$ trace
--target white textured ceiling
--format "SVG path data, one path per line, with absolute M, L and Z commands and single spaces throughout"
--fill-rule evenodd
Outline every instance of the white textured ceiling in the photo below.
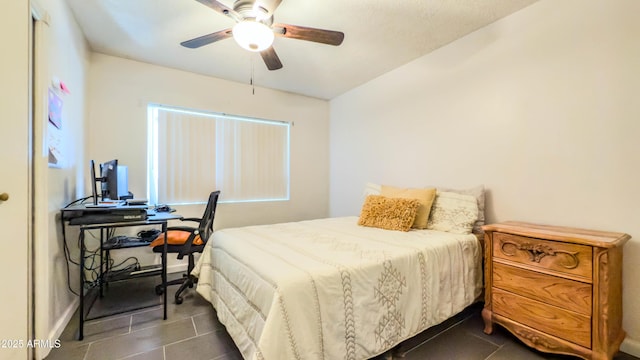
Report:
M 283 0 L 275 12 L 274 22 L 341 31 L 345 33 L 344 42 L 339 47 L 280 37 L 276 37 L 273 45 L 284 67 L 275 71 L 268 71 L 259 55 L 242 49 L 230 38 L 196 49 L 180 47 L 180 42 L 234 26 L 233 21 L 194 0 L 66 0 L 73 12 L 93 51 L 249 84 L 253 72 L 255 85 L 326 99 L 330 99 L 533 3 L 538 0 Z M 233 8 L 233 0 L 221 0 L 228 7 Z

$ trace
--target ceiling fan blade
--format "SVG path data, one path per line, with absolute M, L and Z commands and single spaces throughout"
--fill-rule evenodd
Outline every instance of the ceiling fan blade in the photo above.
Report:
M 274 24 L 273 27 L 275 35 L 290 38 L 315 42 L 337 46 L 341 44 L 344 38 L 344 33 L 336 31 L 313 28 L 286 24 Z
M 237 12 L 216 0 L 195 0 L 200 3 L 212 9 L 221 14 L 229 17 L 238 23 L 242 18 Z
M 210 44 L 214 42 L 228 38 L 232 36 L 232 32 L 231 29 L 222 30 L 209 34 L 205 35 L 189 40 L 182 42 L 181 45 L 185 47 L 194 49 L 206 45 Z
M 277 70 L 283 67 L 283 66 L 280 60 L 273 47 L 274 46 L 272 46 L 267 49 L 260 52 L 260 54 L 268 69 L 271 70 Z

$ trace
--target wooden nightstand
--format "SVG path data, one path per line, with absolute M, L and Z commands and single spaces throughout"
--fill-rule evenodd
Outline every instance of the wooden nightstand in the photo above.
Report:
M 528 345 L 541 351 L 579 356 L 585 359 L 612 359 L 626 335 L 622 327 L 622 247 L 631 237 L 627 234 L 531 224 L 519 222 L 505 222 L 483 226 L 485 237 L 485 306 L 482 313 L 485 324 L 484 333 L 492 334 L 494 323 L 503 326 Z

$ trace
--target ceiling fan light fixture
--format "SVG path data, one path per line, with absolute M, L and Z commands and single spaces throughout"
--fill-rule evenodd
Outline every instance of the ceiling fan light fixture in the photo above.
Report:
M 252 20 L 245 20 L 237 23 L 232 30 L 233 36 L 236 42 L 243 48 L 250 51 L 257 52 L 265 50 L 271 46 L 275 38 L 273 31 L 270 27 L 263 23 Z

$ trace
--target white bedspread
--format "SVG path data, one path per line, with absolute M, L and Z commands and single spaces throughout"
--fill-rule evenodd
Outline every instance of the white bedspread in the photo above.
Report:
M 476 300 L 482 289 L 480 244 L 474 235 L 462 235 L 427 230 L 393 231 L 357 226 L 358 217 L 344 217 L 270 225 L 225 229 L 214 233 L 193 271 L 200 278 L 196 290 L 213 304 L 220 320 L 226 327 L 245 359 L 279 360 L 284 359 L 367 359 L 384 352 L 402 341 L 454 315 Z

